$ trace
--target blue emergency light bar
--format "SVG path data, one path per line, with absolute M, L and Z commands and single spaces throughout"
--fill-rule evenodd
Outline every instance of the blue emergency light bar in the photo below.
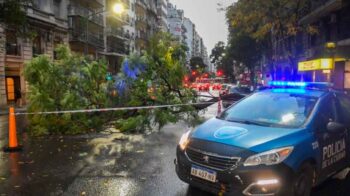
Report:
M 307 85 L 308 84 L 304 82 L 300 82 L 286 81 L 273 81 L 269 82 L 270 87 L 271 86 L 278 87 L 306 87 Z
M 328 89 L 332 87 L 333 87 L 333 85 L 332 83 L 322 82 L 303 82 L 285 81 L 271 81 L 268 83 L 270 87 L 279 88 L 301 88 L 318 89 Z

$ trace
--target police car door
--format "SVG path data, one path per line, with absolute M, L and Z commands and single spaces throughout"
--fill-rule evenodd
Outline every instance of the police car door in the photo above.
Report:
M 349 95 L 341 94 L 337 94 L 338 108 L 340 119 L 341 123 L 345 126 L 347 134 L 350 130 L 350 97 Z M 348 135 L 346 143 L 347 147 L 347 166 L 349 166 L 350 164 L 350 139 L 349 135 Z
M 329 122 L 338 122 L 339 118 L 337 112 L 337 104 L 334 93 L 322 101 L 321 107 L 318 111 L 317 119 L 316 124 L 316 136 L 319 143 L 320 151 L 321 166 L 320 177 L 324 178 L 343 168 L 346 164 L 346 157 L 347 135 L 344 129 L 344 132 L 333 133 L 328 130 L 327 126 Z

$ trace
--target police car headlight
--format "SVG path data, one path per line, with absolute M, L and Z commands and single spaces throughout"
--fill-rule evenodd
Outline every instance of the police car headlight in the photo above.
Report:
M 181 138 L 179 144 L 181 150 L 184 150 L 188 144 L 189 142 L 189 136 L 191 131 L 187 131 L 189 132 L 184 133 Z
M 285 148 L 281 148 L 272 150 L 255 155 L 248 157 L 244 163 L 244 166 L 248 166 L 267 165 L 273 165 L 278 164 L 282 162 L 290 155 L 293 150 L 293 147 L 283 147 Z

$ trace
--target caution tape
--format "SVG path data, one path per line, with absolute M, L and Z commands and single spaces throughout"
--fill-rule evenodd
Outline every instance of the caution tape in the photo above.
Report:
M 63 114 L 72 113 L 70 114 L 79 113 L 87 113 L 100 112 L 119 111 L 135 110 L 140 109 L 156 109 L 160 108 L 179 107 L 187 106 L 202 105 L 213 104 L 217 102 L 201 102 L 203 103 L 199 103 L 179 104 L 166 105 L 150 106 L 146 106 L 126 107 L 107 108 L 93 109 L 89 109 L 73 110 L 57 111 L 37 112 L 15 112 L 14 114 L 18 116 L 19 115 L 42 115 L 59 114 Z M 4 114 L 9 114 L 7 113 L 1 113 Z

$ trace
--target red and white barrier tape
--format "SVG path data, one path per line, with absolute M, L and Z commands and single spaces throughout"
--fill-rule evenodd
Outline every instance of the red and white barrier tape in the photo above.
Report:
M 101 112 L 116 111 L 120 111 L 124 110 L 124 111 L 128 110 L 145 109 L 152 109 L 163 108 L 176 107 L 189 106 L 200 105 L 213 104 L 217 102 L 201 102 L 203 103 L 197 103 L 181 104 L 165 105 L 151 106 L 147 106 L 127 107 L 110 108 L 90 109 L 72 110 L 58 111 L 38 112 L 16 112 L 15 115 L 38 115 L 53 114 L 57 114 L 76 113 L 84 113 Z

